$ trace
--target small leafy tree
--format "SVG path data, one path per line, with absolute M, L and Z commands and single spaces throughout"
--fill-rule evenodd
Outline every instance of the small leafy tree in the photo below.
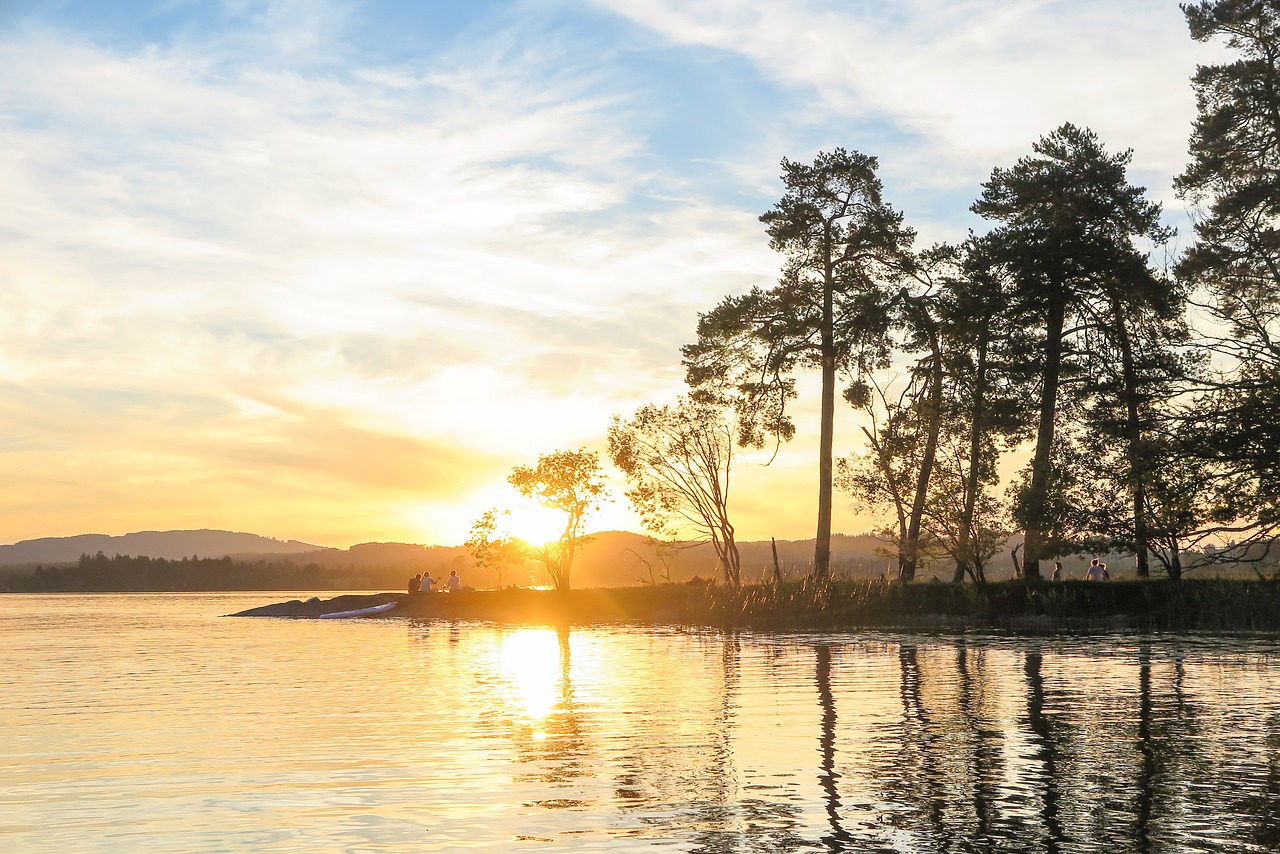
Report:
M 516 570 L 526 565 L 534 555 L 532 547 L 521 539 L 514 537 L 503 528 L 500 517 L 510 513 L 496 508 L 489 508 L 472 525 L 469 538 L 465 544 L 479 569 L 493 572 L 496 577 L 496 585 L 499 590 L 503 587 L 503 572 L 508 568 Z
M 728 509 L 730 475 L 736 432 L 720 407 L 681 398 L 674 407 L 648 404 L 639 408 L 629 422 L 615 416 L 608 433 L 608 456 L 625 475 L 631 487 L 626 494 L 647 529 L 657 535 L 674 538 L 685 529 L 692 529 L 699 538 L 712 542 L 726 583 L 740 586 L 740 558 Z
M 1152 444 L 1150 451 L 1152 463 L 1157 473 L 1147 494 L 1152 530 L 1153 554 L 1171 579 L 1179 580 L 1187 567 L 1183 563 L 1184 555 L 1216 539 L 1219 532 L 1217 522 L 1236 515 L 1228 495 L 1220 494 L 1218 481 L 1211 477 L 1206 477 L 1204 461 L 1198 458 L 1199 447 L 1189 452 L 1175 438 Z M 1198 445 L 1199 436 L 1194 434 L 1186 441 Z
M 960 431 L 951 431 L 944 435 L 936 470 L 931 480 L 926 524 L 940 550 L 951 556 L 955 563 L 953 582 L 960 583 L 967 577 L 977 583 L 985 583 L 987 567 L 1002 545 L 1015 533 L 1006 506 L 987 488 L 997 482 L 995 449 L 988 442 L 979 448 L 977 467 L 971 466 L 969 435 Z
M 597 454 L 581 449 L 577 451 L 562 451 L 541 455 L 535 467 L 516 466 L 508 477 L 509 483 L 524 497 L 533 499 L 544 507 L 565 513 L 565 525 L 558 538 L 536 548 L 536 555 L 550 576 L 554 587 L 562 592 L 569 589 L 572 564 L 578 549 L 591 539 L 584 532 L 584 524 L 589 514 L 598 509 L 608 492 Z
M 889 394 L 889 383 L 883 384 L 873 376 L 855 383 L 845 393 L 846 399 L 865 416 L 861 429 L 866 440 L 866 451 L 837 460 L 836 483 L 843 491 L 860 500 L 867 509 L 891 512 L 892 522 L 877 533 L 894 543 L 899 579 L 910 581 L 906 567 L 914 574 L 920 551 L 920 537 L 911 535 L 913 504 L 925 439 L 910 398 L 915 389 L 912 384 L 895 397 Z

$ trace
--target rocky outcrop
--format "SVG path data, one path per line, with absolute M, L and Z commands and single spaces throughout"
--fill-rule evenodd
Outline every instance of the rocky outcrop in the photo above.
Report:
M 326 600 L 315 597 L 305 600 L 296 599 L 284 602 L 267 605 L 239 612 L 228 616 L 245 616 L 314 618 L 329 614 L 361 609 L 398 601 L 409 597 L 405 593 L 346 594 Z

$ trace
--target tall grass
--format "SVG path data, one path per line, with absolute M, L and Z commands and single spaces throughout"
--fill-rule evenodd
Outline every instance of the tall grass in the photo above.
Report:
M 1280 582 L 1228 579 L 1085 582 L 998 582 L 984 585 L 937 583 L 902 584 L 881 579 L 841 580 L 827 582 L 801 581 L 731 587 L 712 585 L 664 585 L 629 588 L 575 590 L 566 592 L 510 590 L 426 598 L 419 606 L 420 615 L 512 621 L 598 622 L 609 621 L 680 623 L 728 627 L 779 628 L 890 627 L 1011 628 L 1058 630 L 1123 627 L 1154 631 L 1225 631 L 1280 632 Z

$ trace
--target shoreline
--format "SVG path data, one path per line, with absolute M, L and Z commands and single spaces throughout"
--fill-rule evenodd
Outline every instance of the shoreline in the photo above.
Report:
M 769 630 L 896 629 L 945 632 L 992 631 L 1025 634 L 1061 634 L 1116 631 L 1280 634 L 1280 582 L 1256 580 L 1214 579 L 1170 581 L 1161 579 L 1142 581 L 995 582 L 983 586 L 928 583 L 905 585 L 881 580 L 746 586 L 736 589 L 710 585 L 669 585 L 560 591 L 513 588 L 497 591 L 344 594 L 327 600 L 319 598 L 272 603 L 226 616 L 244 617 L 315 618 L 396 603 L 392 609 L 378 613 L 349 615 L 353 619 L 391 619 L 406 618 L 483 621 L 516 624 L 569 624 L 630 623 Z

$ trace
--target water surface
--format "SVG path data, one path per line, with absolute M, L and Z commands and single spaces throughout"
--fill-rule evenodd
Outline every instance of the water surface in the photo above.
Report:
M 340 852 L 489 850 L 506 852 L 995 851 L 1270 851 L 1280 849 L 1280 694 L 1275 643 L 1261 640 L 1120 636 L 1026 639 L 869 633 L 755 634 L 606 626 L 566 629 L 402 620 L 321 621 L 223 618 L 223 614 L 288 597 L 275 594 L 0 596 L 0 751 L 0 852 Z

